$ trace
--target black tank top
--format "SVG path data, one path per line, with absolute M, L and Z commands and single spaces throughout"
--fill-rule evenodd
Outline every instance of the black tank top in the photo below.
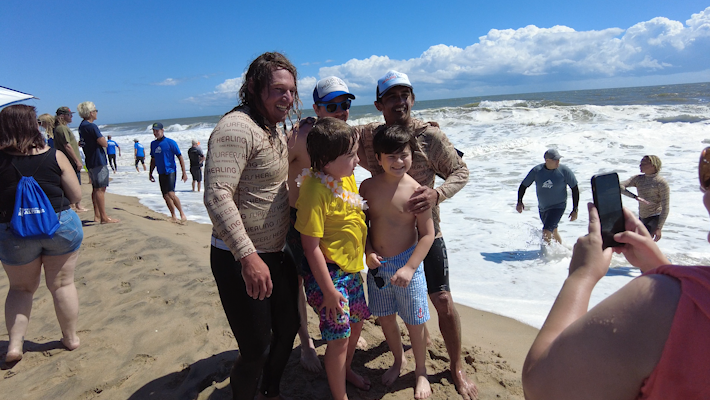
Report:
M 0 151 L 0 223 L 10 222 L 14 208 L 16 189 L 22 175 L 27 176 L 32 175 L 50 200 L 55 212 L 63 211 L 69 208 L 70 202 L 64 195 L 61 185 L 61 170 L 56 160 L 56 150 L 51 148 L 46 152 L 41 154 L 28 156 L 16 156 Z

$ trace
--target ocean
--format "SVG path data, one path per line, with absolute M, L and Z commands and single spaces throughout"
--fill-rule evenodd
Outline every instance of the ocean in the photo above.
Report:
M 644 155 L 658 155 L 663 163 L 661 174 L 670 184 L 671 207 L 659 247 L 673 263 L 688 265 L 710 265 L 710 245 L 708 241 L 708 214 L 703 206 L 697 175 L 699 152 L 710 143 L 710 83 L 490 96 L 416 102 L 412 115 L 426 121 L 437 121 L 454 145 L 462 151 L 470 172 L 469 184 L 455 196 L 442 204 L 442 228 L 449 255 L 452 291 L 455 302 L 509 317 L 538 328 L 542 325 L 566 276 L 573 246 L 579 236 L 586 234 L 588 217 L 585 204 L 592 201 L 590 179 L 593 174 L 616 171 L 622 181 L 639 172 L 639 162 Z M 567 210 L 558 229 L 564 242 L 541 252 L 540 223 L 534 187 L 530 187 L 524 199 L 526 209 L 521 215 L 515 211 L 518 185 L 532 167 L 543 162 L 543 153 L 554 146 L 563 156 L 561 162 L 576 174 L 581 194 L 579 219 L 571 223 L 567 217 L 572 207 L 570 193 Z M 103 135 L 112 135 L 123 151 L 118 159 L 119 171 L 113 175 L 108 192 L 136 197 L 149 208 L 169 215 L 157 183 L 151 183 L 146 172 L 137 172 L 133 166 L 133 139 L 137 138 L 148 149 L 153 137 L 150 127 L 154 121 L 99 125 Z M 209 136 L 220 116 L 163 120 L 165 135 L 177 141 L 185 154 L 193 138 L 200 141 L 205 152 Z M 593 306 L 641 273 L 621 256 L 614 255 L 610 270 L 593 291 L 591 302 Z M 210 224 L 200 193 L 192 192 L 189 178 L 187 183 L 178 182 L 176 191 L 190 220 Z M 371 104 L 352 106 L 349 123 L 355 125 L 384 120 Z M 624 206 L 637 213 L 638 206 L 635 200 L 622 196 Z M 358 184 L 370 175 L 359 167 L 355 173 Z M 310 106 L 302 115 L 314 115 Z

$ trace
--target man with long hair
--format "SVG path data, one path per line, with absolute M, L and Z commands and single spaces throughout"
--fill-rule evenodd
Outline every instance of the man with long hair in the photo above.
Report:
M 83 168 L 79 147 L 75 136 L 68 126 L 72 121 L 74 112 L 71 111 L 69 107 L 63 106 L 58 108 L 56 112 L 54 132 L 54 147 L 66 155 L 75 171 L 80 184 L 81 184 L 81 171 Z M 72 205 L 78 213 L 89 211 L 81 205 L 81 201 Z
M 264 53 L 255 59 L 249 66 L 239 93 L 240 104 L 221 118 L 209 138 L 205 170 L 205 189 L 204 202 L 213 224 L 210 261 L 222 304 L 238 345 L 239 353 L 231 374 L 231 385 L 234 399 L 254 399 L 258 389 L 261 399 L 279 396 L 280 380 L 289 357 L 299 324 L 296 269 L 283 252 L 289 221 L 289 209 L 287 185 L 288 151 L 283 124 L 294 110 L 298 118 L 297 72 L 295 68 L 286 57 L 278 53 Z M 257 389 L 260 376 L 262 386 Z

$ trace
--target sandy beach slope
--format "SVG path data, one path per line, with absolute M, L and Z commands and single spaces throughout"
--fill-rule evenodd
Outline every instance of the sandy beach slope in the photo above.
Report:
M 85 233 L 75 277 L 80 302 L 79 333 L 82 347 L 72 352 L 66 351 L 58 341 L 61 336 L 54 312 L 51 296 L 43 280 L 35 295 L 31 319 L 24 347 L 24 359 L 14 365 L 0 364 L 0 394 L 19 399 L 231 399 L 229 372 L 238 350 L 222 308 L 209 264 L 210 226 L 190 222 L 180 225 L 166 221 L 166 216 L 149 210 L 134 198 L 106 194 L 108 215 L 122 219 L 120 224 L 94 225 L 92 211 L 81 214 Z M 513 320 L 459 305 L 461 315 L 467 373 L 478 385 L 481 399 L 523 399 L 520 374 L 524 357 L 538 330 Z M 369 348 L 356 351 L 353 368 L 373 381 L 372 390 L 365 392 L 348 385 L 349 399 L 413 399 L 413 364 L 391 388 L 380 384 L 381 375 L 391 365 L 392 359 L 380 328 L 373 319 L 366 322 L 363 333 Z M 282 384 L 282 394 L 295 399 L 331 399 L 325 373 L 310 373 L 300 367 L 297 338 Z M 433 341 L 428 350 L 427 364 L 433 391 L 432 399 L 459 399 L 448 372 L 448 359 L 432 307 L 432 320 L 428 322 Z M 325 342 L 320 340 L 316 315 L 309 309 L 309 329 L 315 340 L 319 357 L 325 353 Z M 4 316 L 0 328 L 0 357 L 4 361 L 8 340 Z M 3 271 L 0 275 L 0 295 L 3 301 L 8 289 L 7 278 Z M 90 185 L 83 184 L 84 206 L 91 208 Z

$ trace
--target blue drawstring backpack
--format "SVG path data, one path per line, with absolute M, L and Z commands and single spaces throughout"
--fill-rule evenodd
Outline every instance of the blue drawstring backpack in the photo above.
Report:
M 51 203 L 47 196 L 33 176 L 22 176 L 17 187 L 15 199 L 15 204 L 11 221 L 11 227 L 13 234 L 17 237 L 29 239 L 51 239 L 56 231 L 60 227 L 59 221 Z M 33 174 L 41 167 L 47 157 L 45 156 Z M 12 164 L 21 176 L 22 174 L 13 163 Z

